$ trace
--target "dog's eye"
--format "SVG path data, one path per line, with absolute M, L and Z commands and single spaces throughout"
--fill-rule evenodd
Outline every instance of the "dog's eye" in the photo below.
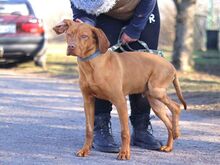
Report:
M 83 34 L 83 35 L 80 36 L 81 39 L 88 39 L 88 36 Z
M 73 36 L 69 33 L 65 34 L 68 36 L 66 37 L 71 37 Z

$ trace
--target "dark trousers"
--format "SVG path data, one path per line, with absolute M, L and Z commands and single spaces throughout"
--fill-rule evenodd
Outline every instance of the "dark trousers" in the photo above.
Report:
M 126 26 L 129 22 L 130 21 L 123 21 L 115 19 L 105 15 L 101 15 L 97 17 L 97 22 L 96 27 L 97 27 L 103 30 L 110 42 L 111 46 L 116 44 L 117 42 L 122 28 Z M 145 41 L 148 45 L 150 49 L 157 49 L 160 29 L 160 18 L 158 8 L 157 4 L 153 12 L 154 16 L 154 19 L 150 21 L 146 24 L 145 28 L 142 32 L 140 38 L 140 40 Z M 143 94 L 131 94 L 133 95 L 129 95 L 129 99 L 131 108 L 131 116 L 133 115 L 146 114 L 150 115 L 150 106 L 146 98 L 141 95 Z M 101 113 L 110 113 L 112 109 L 112 105 L 111 102 L 104 100 L 96 98 L 95 101 L 95 115 L 97 115 Z M 137 50 L 139 49 L 137 44 L 133 43 L 132 48 Z

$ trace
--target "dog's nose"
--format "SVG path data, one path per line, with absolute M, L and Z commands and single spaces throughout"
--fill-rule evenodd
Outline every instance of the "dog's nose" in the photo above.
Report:
M 69 45 L 68 44 L 68 49 L 70 49 L 70 50 L 75 48 L 76 46 L 73 44 Z
M 74 49 L 75 51 L 76 45 L 74 44 L 69 44 L 67 47 L 67 55 L 73 55 L 74 53 Z

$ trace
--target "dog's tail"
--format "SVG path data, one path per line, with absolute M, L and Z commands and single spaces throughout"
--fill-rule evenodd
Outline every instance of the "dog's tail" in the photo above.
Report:
M 179 99 L 183 105 L 185 110 L 187 110 L 187 105 L 183 97 L 179 82 L 179 80 L 177 76 L 177 74 L 176 74 L 174 79 L 173 82 L 174 88 L 175 86 L 176 93 Z

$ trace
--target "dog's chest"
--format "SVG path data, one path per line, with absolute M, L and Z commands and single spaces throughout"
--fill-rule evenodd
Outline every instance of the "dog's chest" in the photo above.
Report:
M 88 85 L 91 94 L 96 97 L 98 98 L 105 99 L 107 98 L 105 93 L 105 89 L 103 88 L 101 84 L 93 83 L 89 83 L 89 87 Z
M 103 80 L 93 76 L 92 75 L 90 76 L 87 75 L 86 77 L 86 81 L 88 86 L 88 89 L 92 95 L 98 98 L 105 99 L 106 99 L 106 95 L 105 92 L 106 94 L 105 88 L 106 90 L 105 86 L 106 82 L 105 84 Z

